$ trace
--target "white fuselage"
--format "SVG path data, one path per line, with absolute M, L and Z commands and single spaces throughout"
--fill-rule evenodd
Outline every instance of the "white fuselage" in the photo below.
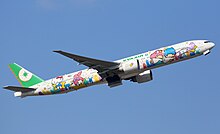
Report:
M 130 78 L 142 73 L 147 70 L 149 70 L 170 64 L 185 60 L 205 54 L 209 53 L 210 50 L 214 47 L 214 43 L 203 40 L 196 40 L 192 41 L 183 42 L 178 44 L 165 47 L 151 51 L 125 58 L 114 62 L 120 63 L 119 70 L 122 72 L 117 75 L 123 80 Z M 97 70 L 91 69 L 86 69 L 80 71 L 60 76 L 57 77 L 32 86 L 31 88 L 36 88 L 36 90 L 34 91 L 23 93 L 22 92 L 21 97 L 29 96 L 44 95 L 60 94 L 69 92 L 73 91 L 90 86 L 100 84 L 107 83 L 105 78 L 103 79 L 99 74 Z

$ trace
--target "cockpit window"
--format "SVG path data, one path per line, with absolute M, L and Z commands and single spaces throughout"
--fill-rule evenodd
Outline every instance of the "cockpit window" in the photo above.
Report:
M 206 41 L 203 43 L 211 43 L 211 41 Z

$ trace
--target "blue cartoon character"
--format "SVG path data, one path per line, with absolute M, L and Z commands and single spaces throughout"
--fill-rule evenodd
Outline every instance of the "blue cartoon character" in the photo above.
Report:
M 71 83 L 63 82 L 62 83 L 62 89 L 63 91 L 68 90 L 70 89 Z
M 168 48 L 167 47 L 164 51 L 164 58 L 165 56 L 164 60 L 165 64 L 167 62 L 173 61 L 175 57 L 176 53 L 176 50 L 172 47 Z
M 53 93 L 57 93 L 61 91 L 62 86 L 61 82 L 63 81 L 63 76 L 59 76 L 57 77 L 53 79 L 52 79 L 51 83 L 53 87 L 53 89 L 51 89 L 52 94 Z

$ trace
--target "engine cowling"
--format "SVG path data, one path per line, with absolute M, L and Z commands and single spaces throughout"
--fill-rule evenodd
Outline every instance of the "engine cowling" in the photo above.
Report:
M 139 83 L 149 82 L 149 81 L 153 80 L 152 71 L 150 70 L 146 70 L 148 71 L 143 71 L 145 72 L 141 73 L 138 75 L 132 78 L 131 81 Z
M 134 59 L 136 60 L 125 61 L 127 62 L 122 62 L 120 66 L 120 70 L 124 71 L 126 73 L 134 72 L 139 70 L 139 64 L 138 60 Z
M 108 85 L 110 88 L 115 87 L 121 85 L 122 85 L 122 81 L 120 77 L 117 75 L 115 75 L 111 77 L 107 77 L 106 80 L 108 83 Z

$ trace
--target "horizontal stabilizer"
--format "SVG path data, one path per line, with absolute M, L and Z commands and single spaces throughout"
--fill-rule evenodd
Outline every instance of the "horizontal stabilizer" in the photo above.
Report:
M 6 89 L 17 92 L 22 92 L 22 93 L 31 91 L 35 91 L 37 89 L 31 88 L 22 87 L 12 86 L 5 86 L 4 89 Z

